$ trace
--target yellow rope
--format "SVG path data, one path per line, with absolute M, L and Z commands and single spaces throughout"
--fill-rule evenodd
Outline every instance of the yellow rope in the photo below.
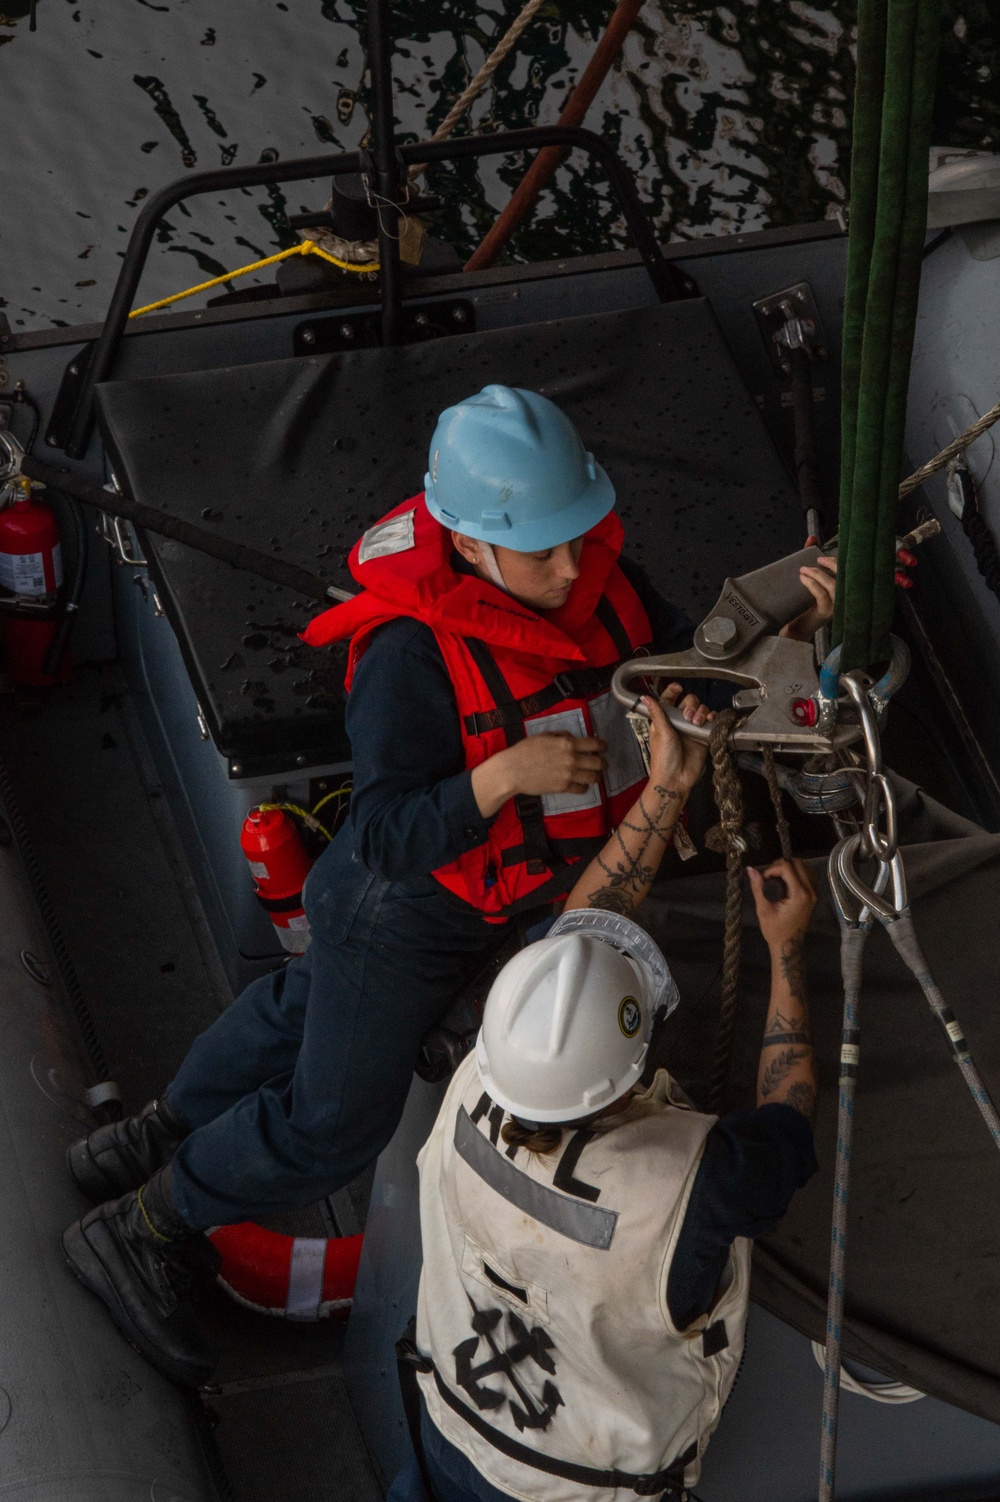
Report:
M 352 789 L 352 783 L 349 782 L 344 784 L 340 787 L 326 794 L 315 806 L 312 812 L 314 816 L 329 802 L 336 798 L 338 801 L 338 812 L 339 810 L 339 802 L 345 797 L 349 796 Z
M 288 802 L 281 803 L 262 803 L 257 806 L 260 812 L 271 811 L 287 811 L 301 818 L 306 825 L 321 835 L 329 842 L 333 838 L 328 830 L 310 813 L 298 805 Z
M 358 263 L 344 261 L 323 250 L 313 240 L 305 240 L 300 244 L 246 266 L 234 270 L 180 292 L 133 310 L 129 315 L 130 319 L 164 307 L 296 255 L 314 254 L 345 271 L 359 274 L 376 272 L 380 269 L 378 262 Z

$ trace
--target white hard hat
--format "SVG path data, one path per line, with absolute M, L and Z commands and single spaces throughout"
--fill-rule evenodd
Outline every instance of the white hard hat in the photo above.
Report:
M 477 1067 L 485 1089 L 493 1100 L 518 1119 L 541 1123 L 565 1122 L 590 1114 L 620 1098 L 641 1078 L 655 1015 L 672 1010 L 679 997 L 663 956 L 648 935 L 632 921 L 596 910 L 575 910 L 560 917 L 547 937 L 522 949 L 501 971 L 489 992 L 476 1051 Z

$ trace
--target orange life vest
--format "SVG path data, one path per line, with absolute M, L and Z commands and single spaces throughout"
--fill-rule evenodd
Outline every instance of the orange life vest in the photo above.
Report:
M 507 802 L 492 821 L 486 842 L 431 873 L 442 886 L 495 922 L 564 894 L 573 883 L 579 861 L 591 858 L 634 802 L 645 781 L 645 770 L 632 730 L 608 687 L 616 665 L 651 644 L 651 627 L 640 599 L 617 564 L 624 532 L 612 512 L 585 535 L 577 579 L 565 605 L 539 615 L 487 581 L 453 569 L 451 536 L 427 511 L 422 494 L 401 504 L 366 532 L 349 556 L 349 568 L 364 592 L 312 620 L 303 637 L 316 647 L 350 636 L 347 688 L 373 630 L 398 617 L 416 618 L 433 630 L 455 692 L 467 767 L 471 769 L 525 736 L 547 730 L 601 736 L 608 744 L 608 772 L 585 794 L 521 795 Z

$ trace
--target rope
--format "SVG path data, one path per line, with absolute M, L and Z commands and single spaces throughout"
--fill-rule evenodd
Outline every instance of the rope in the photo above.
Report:
M 966 504 L 961 520 L 962 527 L 973 549 L 977 567 L 988 588 L 1000 599 L 1000 552 L 988 526 L 978 509 L 970 504 Z
M 376 272 L 380 269 L 378 262 L 359 263 L 343 260 L 323 250 L 313 241 L 307 239 L 297 245 L 251 264 L 233 270 L 180 292 L 133 310 L 128 315 L 130 319 L 167 306 L 235 279 L 297 255 L 314 254 L 345 271 L 359 274 Z
M 338 799 L 338 813 L 340 803 L 345 797 L 349 797 L 353 786 L 352 782 L 346 782 L 336 789 L 326 794 L 315 805 L 312 811 L 314 816 L 333 799 Z
M 1000 402 L 950 443 L 943 450 L 903 481 L 899 487 L 899 499 L 903 498 L 924 483 L 926 479 L 947 466 L 950 460 L 962 452 L 994 424 L 1000 419 Z
M 748 848 L 742 832 L 743 810 L 742 788 L 728 738 L 743 718 L 734 709 L 718 712 L 712 724 L 709 744 L 713 771 L 713 790 L 721 821 L 707 833 L 706 842 L 708 849 L 725 854 L 727 874 L 723 963 L 720 1010 L 707 1110 L 718 1113 L 724 1098 L 730 1071 L 739 995 L 743 894 L 742 858 Z
M 478 96 L 485 88 L 496 71 L 512 50 L 546 0 L 528 0 L 518 16 L 490 54 L 467 87 L 459 96 L 430 139 L 435 142 L 447 138 Z M 427 163 L 411 166 L 408 177 L 411 182 L 426 170 Z
M 768 787 L 774 811 L 782 858 L 787 861 L 792 860 L 793 854 L 789 827 L 782 800 L 782 791 L 779 783 L 772 748 L 765 745 L 762 750 L 763 773 Z
M 867 666 L 887 655 L 895 603 L 895 539 L 907 393 L 927 218 L 927 154 L 930 145 L 940 26 L 940 0 L 862 0 L 858 7 L 858 34 L 850 199 L 851 215 L 844 314 L 841 493 L 839 522 L 841 579 L 837 592 L 833 636 L 842 646 L 841 671 Z
M 1000 1150 L 1000 1115 L 975 1064 L 970 1055 L 962 1027 L 946 1002 L 932 975 L 919 943 L 908 907 L 896 918 L 882 920 L 882 924 L 900 955 L 921 988 L 932 1011 L 947 1035 L 953 1056 L 996 1147 Z
M 860 1001 L 864 947 L 871 924 L 870 918 L 862 925 L 841 924 L 841 966 L 844 989 L 844 1006 L 841 1040 L 836 1152 L 827 1315 L 819 1490 L 819 1502 L 833 1502 L 835 1478 L 844 1301 L 848 1198 L 850 1177 L 854 1104 L 860 1040 Z
M 289 802 L 262 803 L 256 806 L 261 812 L 270 811 L 286 811 L 293 814 L 302 820 L 309 828 L 323 837 L 330 843 L 332 837 L 326 828 L 309 812 L 298 805 Z

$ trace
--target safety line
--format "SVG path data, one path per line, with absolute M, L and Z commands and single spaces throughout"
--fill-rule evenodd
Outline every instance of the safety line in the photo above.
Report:
M 844 1007 L 841 1037 L 836 1150 L 825 1351 L 819 1494 L 820 1502 L 834 1502 L 842 1344 L 848 1207 L 855 1093 L 859 1055 L 862 966 L 864 946 L 873 921 L 870 915 L 858 926 L 841 921 L 841 967 L 844 986 Z
M 359 274 L 379 272 L 380 262 L 358 263 L 345 261 L 323 250 L 316 242 L 307 239 L 295 246 L 182 291 L 131 311 L 127 317 L 131 319 L 169 305 L 294 256 L 314 254 L 344 271 Z
M 494 48 L 472 80 L 459 96 L 430 139 L 435 142 L 446 139 L 476 99 L 484 90 L 495 72 L 511 51 L 546 0 L 528 0 L 518 16 Z M 426 170 L 427 162 L 411 166 L 407 177 L 411 182 Z
M 903 498 L 921 485 L 926 479 L 947 466 L 951 459 L 957 456 L 1000 419 L 1000 403 L 998 403 L 957 437 L 938 454 L 904 480 L 899 487 L 899 499 Z

